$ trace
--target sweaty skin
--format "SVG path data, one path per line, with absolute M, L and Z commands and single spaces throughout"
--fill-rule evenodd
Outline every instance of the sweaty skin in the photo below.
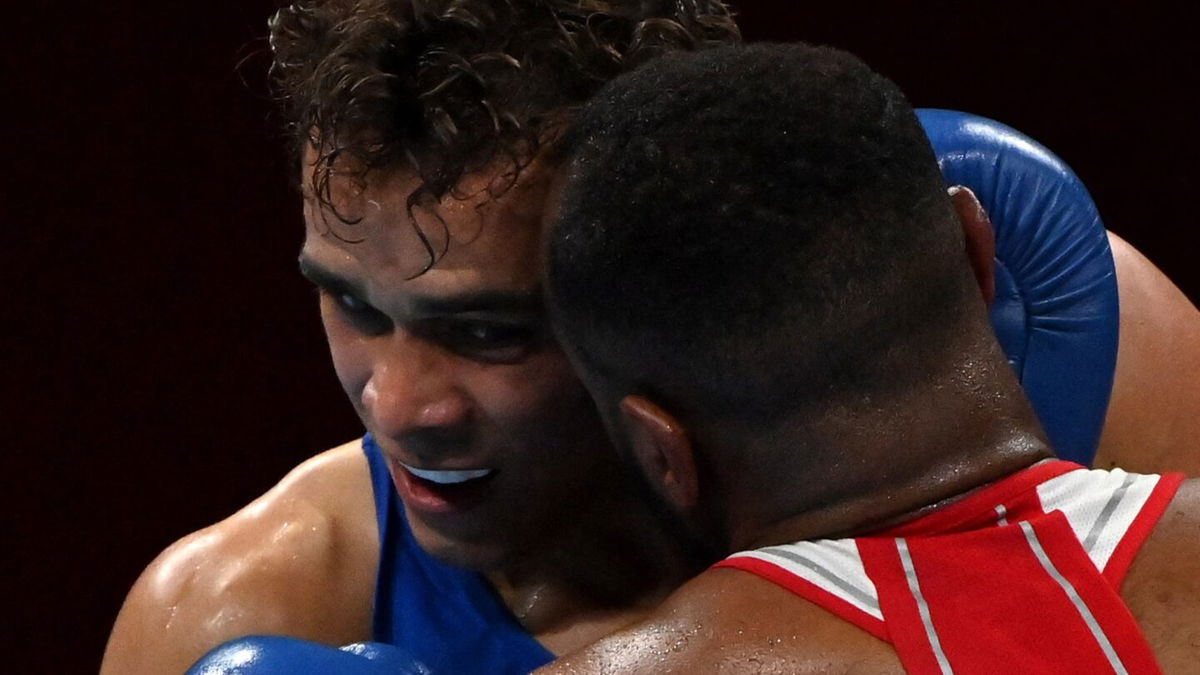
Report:
M 1112 397 L 1095 462 L 1097 468 L 1120 467 L 1131 472 L 1152 473 L 1171 470 L 1200 477 L 1200 378 L 1200 311 L 1151 262 L 1118 236 L 1110 233 L 1109 238 L 1116 266 L 1120 308 L 1119 347 Z
M 335 644 L 359 641 L 369 636 L 375 571 L 380 554 L 369 475 L 358 441 L 329 450 L 301 464 L 271 490 L 226 520 L 182 538 L 158 556 L 135 583 L 117 620 L 101 668 L 102 673 L 179 673 L 216 644 L 244 634 L 285 634 Z
M 250 633 L 277 633 L 337 644 L 370 639 L 371 610 L 379 548 L 369 473 L 357 440 L 328 451 L 300 465 L 271 490 L 228 519 L 190 535 L 169 547 L 148 567 L 131 590 L 114 627 L 102 668 L 103 673 L 180 672 L 216 643 Z M 1146 473 L 1173 470 L 1200 475 L 1200 329 L 1200 313 L 1157 268 L 1116 235 L 1110 235 L 1121 295 L 1120 343 L 1114 389 L 1096 465 Z M 1125 584 L 1126 598 L 1143 621 L 1155 622 L 1155 605 L 1180 605 L 1187 595 L 1179 590 L 1154 594 L 1167 576 L 1151 570 L 1179 565 L 1175 579 L 1200 579 L 1200 551 L 1188 542 L 1200 541 L 1200 522 L 1179 514 L 1164 520 L 1159 532 L 1190 533 L 1186 536 L 1155 535 Z M 787 642 L 795 633 L 774 626 L 810 625 L 829 637 L 821 645 L 845 645 L 844 652 L 812 656 L 814 665 L 860 661 L 844 672 L 886 672 L 895 659 L 886 645 L 842 622 L 829 624 L 823 611 L 802 603 L 788 603 L 786 611 L 753 614 L 777 622 L 753 627 L 752 635 Z M 555 653 L 571 652 L 635 618 L 651 603 L 640 603 L 629 613 L 569 611 L 570 602 L 532 607 L 525 624 Z M 616 650 L 621 635 L 602 642 L 584 656 L 588 663 L 608 663 L 668 648 L 670 636 L 686 635 L 687 595 L 676 595 L 663 611 L 680 618 L 672 631 L 657 632 L 653 622 L 629 630 L 648 641 L 641 651 Z M 706 575 L 687 586 L 709 592 L 709 586 L 731 575 L 739 579 L 736 593 L 717 593 L 713 597 L 753 608 L 773 599 L 774 588 L 746 575 L 722 571 L 717 577 Z M 530 602 L 531 587 L 492 577 L 509 606 L 519 610 Z M 511 227 L 536 228 L 539 215 L 510 211 Z M 750 631 L 742 615 L 732 611 L 719 614 L 738 624 L 732 630 Z M 780 672 L 804 672 L 791 660 L 779 664 Z M 757 648 L 753 655 L 738 655 L 750 662 L 773 650 Z M 528 264 L 532 271 L 535 241 L 528 241 Z M 1196 500 L 1193 486 L 1176 499 Z M 1161 616 L 1188 616 L 1181 609 Z M 536 424 L 521 433 L 539 434 Z
M 617 673 L 747 673 L 804 675 L 810 673 L 879 675 L 905 672 L 892 647 L 861 629 L 759 577 L 733 569 L 713 569 L 702 574 L 674 593 L 647 619 L 536 672 L 546 675 Z M 1200 650 L 1200 481 L 1186 481 L 1133 563 L 1120 592 L 1142 629 L 1166 673 L 1191 672 Z
M 376 176 L 364 192 L 339 184 L 340 213 L 363 219 L 355 225 L 340 222 L 308 199 L 301 269 L 319 287 L 321 310 L 335 367 L 348 397 L 397 474 L 401 463 L 423 470 L 492 470 L 483 503 L 463 512 L 438 512 L 405 504 L 412 531 L 424 548 L 444 560 L 483 571 L 525 628 L 555 654 L 575 650 L 635 620 L 703 566 L 687 562 L 641 499 L 629 491 L 616 453 L 609 446 L 591 401 L 550 334 L 541 309 L 537 259 L 545 178 L 531 165 L 522 181 L 493 201 L 482 191 L 490 176 L 470 178 L 462 187 L 465 200 L 447 200 L 435 213 L 420 210 L 416 216 L 444 255 L 427 273 L 413 277 L 427 261 L 409 223 L 405 200 L 415 182 L 401 175 Z M 215 644 L 247 634 L 283 634 L 334 644 L 369 640 L 379 544 L 369 469 L 357 439 L 307 461 L 267 494 L 228 519 L 182 539 L 162 553 L 138 579 L 118 617 L 101 670 L 105 674 L 181 672 Z

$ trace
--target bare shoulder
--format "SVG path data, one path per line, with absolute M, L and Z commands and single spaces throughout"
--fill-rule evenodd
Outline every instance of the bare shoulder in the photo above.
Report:
M 890 646 L 849 623 L 775 585 L 750 574 L 727 568 L 707 571 L 672 595 L 651 617 L 536 672 L 548 675 L 575 675 L 605 673 L 749 673 L 802 675 L 809 673 L 881 674 L 905 672 Z
M 1130 568 L 1120 591 L 1158 655 L 1165 672 L 1184 672 L 1200 661 L 1200 480 L 1190 480 L 1184 482 Z
M 149 565 L 131 590 L 118 617 L 105 654 L 103 673 L 182 672 L 198 657 L 221 641 L 248 634 L 283 634 L 339 644 L 369 638 L 372 599 L 379 547 L 369 470 L 358 440 L 322 453 L 298 466 L 270 491 L 224 521 L 187 536 L 170 546 Z
M 1200 475 L 1200 392 L 1200 312 L 1157 267 L 1121 238 L 1109 233 L 1117 273 L 1120 308 L 1119 348 L 1112 397 L 1096 461 L 1097 467 L 1108 468 L 1115 466 L 1138 472 L 1181 471 L 1190 475 Z

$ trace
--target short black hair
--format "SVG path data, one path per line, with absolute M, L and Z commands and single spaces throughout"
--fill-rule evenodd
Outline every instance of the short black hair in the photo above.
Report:
M 550 307 L 560 335 L 588 377 L 600 376 L 614 394 L 647 394 L 683 412 L 767 422 L 787 412 L 829 402 L 846 392 L 868 393 L 906 385 L 928 359 L 937 358 L 973 289 L 962 236 L 932 149 L 912 109 L 897 86 L 845 51 L 799 44 L 726 47 L 658 59 L 609 83 L 581 112 L 560 147 L 570 157 L 548 246 L 547 287 Z

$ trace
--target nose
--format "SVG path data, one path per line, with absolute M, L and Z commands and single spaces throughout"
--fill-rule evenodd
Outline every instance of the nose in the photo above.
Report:
M 462 429 L 472 413 L 470 399 L 459 382 L 453 356 L 419 339 L 398 332 L 381 341 L 374 356 L 370 375 L 361 392 L 361 406 L 367 418 L 368 425 L 375 434 L 399 440 L 423 431 Z

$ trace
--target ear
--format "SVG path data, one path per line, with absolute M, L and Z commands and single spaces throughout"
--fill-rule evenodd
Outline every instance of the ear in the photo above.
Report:
M 699 485 L 692 443 L 676 418 L 645 397 L 631 395 L 622 399 L 619 405 L 621 417 L 634 458 L 643 473 L 673 506 L 680 511 L 691 511 L 697 504 Z
M 989 218 L 977 198 L 971 190 L 962 186 L 952 186 L 948 191 L 954 208 L 964 233 L 968 260 L 975 273 L 985 303 L 990 306 L 995 297 L 995 284 L 994 271 L 996 243 L 994 230 Z

